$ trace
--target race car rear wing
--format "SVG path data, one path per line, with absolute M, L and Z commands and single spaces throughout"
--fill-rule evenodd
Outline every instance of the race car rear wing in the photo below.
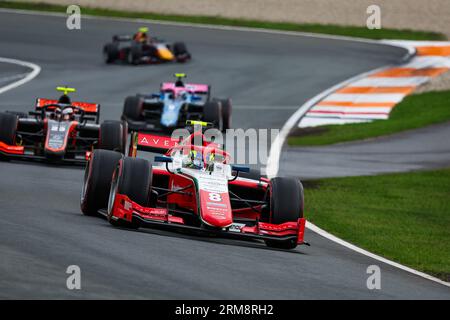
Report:
M 189 134 L 189 137 L 183 136 L 173 137 L 143 132 L 131 132 L 130 139 L 129 150 L 128 155 L 135 158 L 138 150 L 164 154 L 169 150 L 175 147 L 181 142 L 187 146 L 198 144 L 199 143 L 205 146 L 218 148 L 222 147 L 212 141 L 205 140 L 203 129 L 212 128 L 213 124 L 208 122 L 192 120 L 187 120 L 186 124 L 193 127 L 193 132 Z M 187 140 L 188 138 L 192 140 Z
M 205 95 L 209 96 L 210 92 L 210 86 L 205 84 L 202 84 L 186 83 L 182 89 L 192 93 Z M 162 82 L 160 86 L 160 90 L 163 91 L 172 91 L 176 89 L 179 89 L 174 82 Z
M 114 35 L 112 39 L 113 39 L 113 41 L 123 42 L 127 41 L 131 41 L 132 40 L 132 36 L 128 35 Z
M 128 154 L 131 157 L 135 157 L 138 150 L 146 151 L 151 152 L 163 154 L 165 153 L 170 149 L 174 147 L 179 144 L 179 139 L 172 139 L 171 137 L 147 133 L 137 132 L 132 132 L 131 137 L 130 146 Z
M 98 125 L 100 117 L 100 104 L 84 102 L 72 102 L 71 105 L 75 107 L 77 107 L 83 110 L 87 114 L 85 115 L 90 115 L 95 117 L 95 121 Z M 36 99 L 36 111 L 39 111 L 43 106 L 51 104 L 57 104 L 59 100 L 53 99 L 47 99 L 40 98 Z

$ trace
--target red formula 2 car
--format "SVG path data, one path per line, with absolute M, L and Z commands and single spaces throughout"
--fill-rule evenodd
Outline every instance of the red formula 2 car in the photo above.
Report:
M 262 239 L 269 247 L 292 249 L 299 244 L 305 244 L 304 240 L 305 220 L 303 216 L 303 188 L 299 179 L 280 177 L 255 180 L 239 177 L 239 172 L 246 172 L 248 168 L 229 164 L 229 155 L 217 145 L 207 140 L 201 130 L 193 133 L 178 143 L 169 138 L 145 133 L 134 133 L 128 156 L 124 158 L 120 153 L 104 150 L 95 150 L 86 168 L 81 201 L 82 212 L 87 215 L 104 214 L 112 225 L 131 228 L 159 226 L 200 231 L 225 236 Z M 165 151 L 164 156 L 156 156 L 155 160 L 160 166 L 153 165 L 147 160 L 135 157 L 137 150 L 158 151 Z
M 72 102 L 67 94 L 76 90 L 72 88 L 58 87 L 57 90 L 65 92 L 58 100 L 48 99 L 37 99 L 35 109 L 27 114 L 20 112 L 10 112 L 0 113 L 0 156 L 7 159 L 14 158 L 24 159 L 43 160 L 52 162 L 74 164 L 85 164 L 94 148 L 106 149 L 124 153 L 125 149 L 127 133 L 127 124 L 120 121 L 106 121 L 99 125 L 100 105 L 95 103 L 79 102 Z

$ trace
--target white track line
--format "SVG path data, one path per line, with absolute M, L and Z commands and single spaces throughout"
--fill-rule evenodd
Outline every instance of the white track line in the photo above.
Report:
M 210 25 L 204 25 L 185 23 L 181 23 L 141 19 L 128 19 L 88 16 L 84 15 L 83 17 L 87 17 L 93 19 L 100 19 L 143 23 L 152 23 L 164 25 L 168 25 L 183 26 L 224 30 L 242 31 L 266 33 L 299 36 L 343 40 L 350 41 L 402 47 L 409 51 L 405 58 L 414 54 L 415 50 L 412 46 L 408 46 L 403 43 L 399 43 L 385 42 L 373 40 L 347 37 L 297 32 L 282 31 L 252 28 Z M 279 164 L 279 159 L 284 142 L 291 129 L 296 125 L 298 120 L 305 115 L 308 110 L 318 102 L 334 91 L 343 87 L 356 80 L 367 76 L 373 73 L 381 71 L 389 67 L 383 67 L 378 69 L 364 73 L 342 82 L 312 98 L 297 110 L 287 121 L 272 145 L 270 152 L 267 169 L 266 170 L 277 173 Z M 357 252 L 419 276 L 437 282 L 446 286 L 450 286 L 450 284 L 434 277 L 399 264 L 373 254 L 344 241 L 332 235 L 312 224 L 307 222 L 307 228 L 330 240 Z M 62 17 L 66 17 L 66 14 L 40 12 L 36 11 L 4 9 L 0 8 L 0 12 L 7 12 L 24 14 L 45 15 L 50 15 Z
M 0 94 L 1 94 L 7 91 L 18 87 L 30 81 L 36 77 L 40 72 L 41 71 L 41 67 L 35 64 L 28 62 L 15 59 L 6 58 L 0 57 L 0 63 L 8 63 L 15 64 L 26 67 L 27 67 L 33 70 L 24 77 L 24 78 L 14 82 L 2 87 L 0 87 Z
M 274 177 L 278 174 L 279 168 L 279 162 L 282 150 L 282 148 L 287 137 L 293 128 L 298 124 L 300 120 L 311 108 L 331 94 L 355 81 L 357 81 L 370 75 L 384 70 L 389 68 L 392 66 L 386 66 L 371 71 L 360 74 L 344 81 L 320 93 L 309 100 L 300 107 L 288 120 L 283 126 L 279 133 L 272 143 L 266 168 L 266 175 L 269 177 Z
M 441 284 L 445 286 L 450 287 L 450 283 L 439 279 L 427 274 L 408 267 L 387 259 L 367 251 L 354 245 L 339 238 L 325 231 L 311 223 L 307 221 L 306 227 L 310 230 L 322 236 L 347 248 L 371 258 L 392 266 L 403 270 L 413 274 L 424 278 Z
M 266 175 L 270 178 L 276 176 L 279 170 L 279 162 L 283 145 L 290 132 L 299 122 L 301 118 L 305 116 L 308 111 L 319 102 L 323 100 L 334 92 L 352 83 L 357 82 L 370 75 L 392 67 L 393 66 L 385 66 L 356 76 L 342 82 L 320 93 L 302 105 L 287 121 L 282 128 L 272 144 L 266 169 Z M 327 239 L 354 251 L 386 264 L 437 283 L 450 287 L 450 283 L 449 283 L 427 274 L 374 254 L 345 241 L 325 231 L 311 223 L 307 222 L 306 227 L 310 230 L 318 234 Z

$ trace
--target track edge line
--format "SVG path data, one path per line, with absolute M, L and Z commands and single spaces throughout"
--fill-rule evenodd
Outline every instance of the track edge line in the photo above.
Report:
M 310 222 L 306 221 L 306 227 L 310 230 L 318 234 L 323 237 L 336 243 L 349 249 L 376 260 L 388 265 L 392 266 L 407 272 L 421 277 L 448 287 L 450 287 L 450 283 L 442 280 L 420 271 L 414 269 L 393 261 L 370 252 L 337 237 L 318 227 Z
M 6 85 L 7 86 L 0 87 L 0 94 L 1 94 L 10 90 L 18 87 L 32 80 L 41 72 L 41 68 L 39 65 L 29 62 L 16 59 L 15 59 L 0 57 L 0 63 L 6 63 L 15 64 L 26 67 L 27 67 L 33 70 L 27 74 L 24 78 Z

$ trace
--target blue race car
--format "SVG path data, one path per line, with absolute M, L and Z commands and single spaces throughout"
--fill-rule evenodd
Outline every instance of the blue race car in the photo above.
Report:
M 205 84 L 200 84 L 184 83 L 185 74 L 177 73 L 175 82 L 165 82 L 161 84 L 160 93 L 146 94 L 138 94 L 134 96 L 130 96 L 125 99 L 122 119 L 128 122 L 129 131 L 161 131 L 170 132 L 177 128 L 184 128 L 187 120 L 192 120 L 209 122 L 222 131 L 231 128 L 231 116 L 232 110 L 231 99 L 212 99 L 210 96 L 210 86 Z

